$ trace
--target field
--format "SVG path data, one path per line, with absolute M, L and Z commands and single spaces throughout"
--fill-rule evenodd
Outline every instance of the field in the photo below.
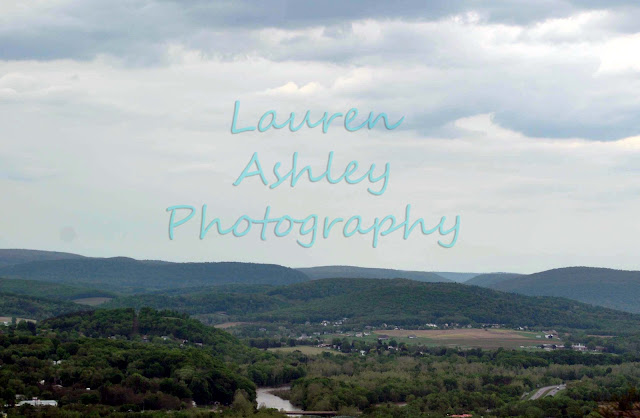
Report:
M 92 306 L 96 306 L 107 302 L 111 300 L 112 300 L 112 298 L 106 297 L 93 297 L 89 298 L 85 298 L 77 299 L 73 300 L 74 303 Z
M 535 337 L 542 333 L 529 332 L 501 329 L 454 329 L 452 330 L 398 330 L 378 331 L 373 333 L 371 337 L 377 338 L 381 335 L 386 335 L 394 339 L 399 342 L 412 343 L 420 343 L 430 345 L 457 346 L 465 347 L 496 348 L 502 347 L 507 348 L 517 348 L 521 346 L 527 347 L 538 344 L 545 340 L 542 340 Z M 409 338 L 410 335 L 417 338 Z
M 2 316 L 0 316 L 0 323 L 8 322 L 11 323 L 12 319 L 12 317 Z M 24 321 L 35 322 L 33 323 L 37 322 L 37 321 L 33 319 L 23 318 L 16 318 L 17 323 L 18 322 Z
M 250 325 L 254 323 L 248 322 L 227 322 L 223 323 L 214 325 L 215 328 L 222 329 L 226 329 L 238 326 L 245 325 Z

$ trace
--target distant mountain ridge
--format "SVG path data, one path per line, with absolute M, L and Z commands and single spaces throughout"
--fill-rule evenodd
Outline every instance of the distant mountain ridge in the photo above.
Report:
M 473 285 L 484 287 L 491 287 L 493 284 L 512 279 L 524 276 L 523 274 L 513 273 L 487 273 L 478 275 L 464 282 L 464 284 Z
M 0 267 L 9 265 L 13 265 L 36 261 L 60 260 L 71 259 L 80 259 L 85 257 L 77 254 L 61 252 L 21 249 L 0 249 Z
M 280 286 L 328 278 L 352 279 L 357 278 L 380 279 L 393 279 L 400 278 L 422 282 L 448 282 L 455 281 L 505 292 L 534 296 L 552 296 L 563 297 L 590 304 L 636 313 L 640 313 L 640 272 L 588 267 L 571 267 L 555 269 L 527 275 L 512 273 L 474 273 L 432 272 L 334 265 L 295 269 L 278 265 L 234 262 L 179 263 L 156 260 L 137 260 L 125 257 L 95 258 L 70 253 L 14 249 L 0 249 L 0 278 L 32 280 L 69 285 L 79 289 L 55 288 L 55 292 L 62 294 L 76 294 L 82 290 L 95 289 L 126 294 L 185 289 L 191 288 L 195 291 L 202 287 L 236 284 Z M 10 283 L 5 281 L 0 287 L 0 291 L 36 296 L 47 296 L 44 285 L 32 291 L 21 290 L 27 287 L 24 283 Z
M 306 275 L 293 269 L 273 264 L 263 264 L 232 262 L 190 263 L 177 263 L 154 261 L 141 261 L 123 257 L 113 258 L 89 258 L 37 261 L 0 267 L 0 277 L 51 282 L 105 289 L 119 292 L 132 293 L 175 288 L 199 286 L 208 286 L 233 283 L 282 285 L 295 283 L 309 280 Z
M 426 282 L 451 282 L 451 280 L 432 272 L 399 270 L 380 268 L 369 268 L 361 267 L 333 265 L 335 266 L 323 266 L 303 268 L 296 269 L 305 274 L 311 279 L 346 278 L 392 279 L 401 278 L 417 281 Z
M 496 281 L 485 286 L 497 290 L 533 296 L 553 296 L 564 297 L 587 303 L 630 312 L 640 313 L 640 272 L 588 267 L 567 267 L 521 276 Z

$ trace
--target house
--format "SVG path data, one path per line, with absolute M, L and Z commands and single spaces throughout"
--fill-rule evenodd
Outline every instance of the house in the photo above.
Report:
M 382 334 L 378 336 L 378 340 L 380 341 L 384 340 L 388 340 L 390 336 Z
M 417 338 L 417 336 L 413 334 L 412 334 L 408 336 L 409 339 L 413 339 Z
M 583 351 L 588 351 L 588 348 L 585 346 L 579 343 L 571 346 L 574 351 L 580 351 L 585 352 Z

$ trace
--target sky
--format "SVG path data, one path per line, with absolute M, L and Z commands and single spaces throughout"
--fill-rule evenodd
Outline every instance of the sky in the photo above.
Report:
M 311 2 L 292 1 L 116 0 L 5 0 L 0 3 L 0 193 L 3 208 L 0 223 L 0 248 L 24 248 L 73 252 L 91 256 L 186 261 L 241 261 L 301 266 L 340 264 L 418 270 L 474 272 L 507 271 L 526 273 L 567 266 L 595 266 L 639 270 L 640 196 L 640 6 L 636 1 L 475 1 L 471 0 Z M 214 232 L 199 240 L 201 208 L 206 203 L 209 218 L 219 217 L 226 228 L 243 215 L 260 218 L 268 205 L 276 216 L 362 217 L 364 225 L 390 214 L 402 219 L 407 205 L 432 228 L 445 216 L 449 227 L 460 216 L 458 240 L 451 249 L 438 246 L 439 234 L 423 236 L 415 232 L 405 241 L 400 233 L 385 235 L 373 249 L 371 235 L 342 236 L 340 231 L 306 249 L 298 244 L 296 232 L 280 239 L 269 233 L 263 242 L 257 227 L 241 238 Z M 362 174 L 374 163 L 379 171 L 389 163 L 389 186 L 381 197 L 367 193 L 368 181 L 355 184 L 300 181 L 294 188 L 285 184 L 270 190 L 254 175 L 233 186 L 255 152 L 271 180 L 276 162 L 288 169 L 297 151 L 300 164 L 322 172 L 332 151 L 336 173 L 357 160 Z M 349 133 L 339 121 L 324 134 L 321 128 L 230 133 L 235 101 L 241 101 L 238 124 L 254 126 L 266 111 L 275 110 L 280 123 L 293 111 L 300 117 L 308 110 L 312 119 L 357 107 L 361 121 L 371 112 L 385 112 L 392 121 L 405 117 L 398 129 L 386 130 L 382 125 Z M 196 214 L 169 238 L 168 206 L 194 205 Z

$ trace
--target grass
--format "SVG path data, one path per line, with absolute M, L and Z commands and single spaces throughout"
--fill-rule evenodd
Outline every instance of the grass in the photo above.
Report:
M 491 349 L 500 347 L 507 348 L 513 348 L 528 347 L 539 344 L 541 340 L 535 337 L 541 333 L 500 329 L 465 329 L 435 330 L 380 330 L 372 332 L 371 335 L 360 337 L 349 336 L 346 338 L 371 342 L 377 341 L 380 335 L 388 335 L 389 341 L 392 339 L 399 343 L 404 343 L 408 345 L 442 346 Z M 330 335 L 324 341 L 331 341 L 333 337 L 343 338 L 343 335 Z M 411 334 L 414 338 L 408 338 Z

